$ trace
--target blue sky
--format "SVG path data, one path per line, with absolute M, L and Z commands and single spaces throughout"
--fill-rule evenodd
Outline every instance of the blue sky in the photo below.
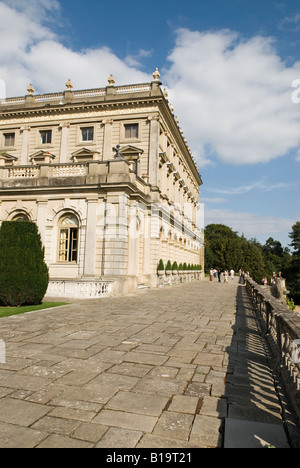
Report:
M 86 0 L 0 0 L 0 83 L 8 96 L 25 95 L 28 84 L 32 82 L 37 92 L 62 91 L 69 76 L 77 89 L 106 86 L 108 76 L 113 72 L 117 84 L 149 82 L 156 67 L 160 70 L 162 80 L 199 167 L 204 182 L 200 202 L 205 203 L 205 223 L 223 223 L 249 238 L 256 238 L 263 244 L 270 235 L 286 246 L 289 242 L 288 234 L 295 222 L 300 220 L 300 4 L 299 0 L 209 0 L 172 0 L 156 2 L 122 1 L 107 2 Z

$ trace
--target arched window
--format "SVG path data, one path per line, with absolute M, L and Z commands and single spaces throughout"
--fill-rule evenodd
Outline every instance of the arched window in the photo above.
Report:
M 73 214 L 68 214 L 61 218 L 59 224 L 59 244 L 58 259 L 60 262 L 75 263 L 78 261 L 78 245 L 79 225 L 78 220 Z
M 30 221 L 27 215 L 23 213 L 18 213 L 20 214 L 15 215 L 12 220 L 13 221 L 21 221 L 26 222 Z

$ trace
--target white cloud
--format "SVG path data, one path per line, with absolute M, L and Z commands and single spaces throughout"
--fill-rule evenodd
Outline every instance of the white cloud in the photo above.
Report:
M 249 184 L 244 184 L 239 186 L 227 188 L 207 188 L 208 191 L 216 194 L 231 195 L 240 195 L 248 193 L 252 191 L 270 192 L 274 190 L 285 189 L 293 189 L 299 185 L 299 183 L 282 182 L 274 183 L 268 181 L 267 177 L 261 177 L 260 179 Z
M 215 158 L 234 164 L 246 164 L 266 162 L 286 154 L 289 150 L 298 148 L 300 143 L 300 119 L 299 106 L 293 103 L 291 97 L 294 91 L 291 86 L 295 79 L 300 78 L 300 61 L 288 68 L 277 55 L 272 39 L 258 36 L 244 41 L 238 34 L 228 30 L 209 32 L 193 32 L 186 29 L 181 29 L 176 32 L 176 41 L 173 50 L 169 56 L 169 66 L 161 70 L 162 80 L 168 88 L 170 102 L 173 104 L 191 148 L 201 166 L 214 163 Z M 107 47 L 76 51 L 64 45 L 60 37 L 53 32 L 53 19 L 60 20 L 60 2 L 56 0 L 0 0 L 0 33 L 2 40 L 0 50 L 0 81 L 5 82 L 7 96 L 25 95 L 28 84 L 32 82 L 37 92 L 53 92 L 63 90 L 66 79 L 71 78 L 76 89 L 82 89 L 106 86 L 108 76 L 113 72 L 117 84 L 151 81 L 152 76 L 141 71 L 139 60 L 152 52 L 140 50 L 122 60 Z
M 125 61 L 126 64 L 131 67 L 141 67 L 141 59 L 146 58 L 151 56 L 153 52 L 152 50 L 148 50 L 140 49 L 137 53 L 133 55 L 131 54 L 127 55 L 124 61 Z
M 291 231 L 292 226 L 296 220 L 279 217 L 259 215 L 257 214 L 244 212 L 237 212 L 227 209 L 205 209 L 205 226 L 212 224 L 223 224 L 228 226 L 240 234 L 244 234 L 246 238 L 253 238 L 255 237 L 260 239 L 270 237 L 279 238 L 283 234 L 285 240 L 287 237 L 287 233 Z
M 56 21 L 60 16 L 61 11 L 60 0 L 2 0 L 3 3 L 9 6 L 13 9 L 19 12 L 25 14 L 29 18 L 34 18 L 35 22 L 42 21 L 52 23 Z
M 293 16 L 283 18 L 278 27 L 281 30 L 286 30 L 291 32 L 295 32 L 299 31 L 300 27 L 300 14 L 298 13 Z
M 293 80 L 300 76 L 300 61 L 288 69 L 276 53 L 272 39 L 258 36 L 248 40 L 244 40 L 232 31 L 204 32 L 194 32 L 184 29 L 179 29 L 175 46 L 169 57 L 171 67 L 165 70 L 165 77 L 168 83 L 170 100 L 174 105 L 187 138 L 192 148 L 197 148 L 199 156 L 206 161 L 213 155 L 227 163 L 242 164 L 265 162 L 286 154 L 289 150 L 298 146 L 300 142 L 299 126 L 300 122 L 299 107 L 291 102 Z M 211 153 L 206 155 L 208 147 Z
M 59 3 L 55 0 L 30 0 L 27 4 L 22 0 L 14 0 L 8 4 L 0 1 L 0 36 L 6 40 L 1 42 L 0 55 L 0 79 L 5 81 L 8 96 L 22 95 L 26 94 L 26 87 L 32 82 L 37 92 L 51 92 L 63 90 L 65 81 L 70 77 L 76 89 L 82 89 L 107 86 L 107 79 L 112 72 L 115 76 L 116 83 L 119 84 L 149 81 L 149 76 L 133 66 L 128 65 L 114 54 L 108 47 L 104 47 L 79 51 L 75 51 L 63 45 L 61 40 L 57 36 L 45 20 L 59 14 Z M 46 14 L 51 10 L 51 16 Z
M 206 197 L 204 198 L 200 197 L 200 199 L 201 203 L 218 204 L 219 204 L 227 203 L 228 200 L 224 198 L 217 197 L 211 198 L 213 197 Z

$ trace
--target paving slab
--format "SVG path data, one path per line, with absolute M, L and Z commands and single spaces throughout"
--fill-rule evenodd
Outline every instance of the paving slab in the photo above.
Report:
M 21 426 L 13 424 L 9 424 L 0 422 L 0 432 L 1 448 L 32 448 L 38 445 L 48 437 L 47 433 Z
M 30 426 L 48 413 L 52 409 L 48 406 L 42 405 L 24 401 L 10 398 L 4 398 L 0 400 L 0 421 L 12 424 L 19 425 L 22 427 L 28 427 Z
M 290 448 L 287 439 L 285 432 L 281 424 L 271 424 L 259 422 L 227 418 L 225 422 L 225 435 L 224 448 L 271 448 L 269 447 L 278 448 Z
M 0 447 L 89 448 L 183 448 L 224 447 L 224 442 L 236 437 L 236 445 L 241 438 L 228 432 L 244 422 L 261 423 L 282 428 L 281 409 L 272 373 L 251 305 L 245 294 L 245 288 L 238 284 L 238 279 L 227 284 L 211 283 L 206 280 L 145 291 L 134 295 L 101 299 L 71 301 L 69 306 L 0 319 L 0 339 L 6 343 L 7 362 L 0 365 Z
M 116 396 L 112 398 L 106 406 L 107 409 L 110 409 L 127 412 L 151 416 L 160 416 L 167 404 L 170 399 L 163 397 L 150 395 L 146 395 L 132 392 L 119 392 Z

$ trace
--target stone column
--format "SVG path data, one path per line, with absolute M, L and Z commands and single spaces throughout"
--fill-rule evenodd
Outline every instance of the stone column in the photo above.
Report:
M 28 158 L 29 136 L 30 126 L 25 126 L 21 128 L 21 131 L 23 135 L 22 142 L 21 157 L 21 161 L 20 159 L 21 166 L 30 164 L 29 163 Z
M 96 232 L 97 212 L 98 198 L 92 198 L 87 200 L 87 213 L 86 236 L 85 250 L 84 263 L 84 275 L 91 276 L 95 275 L 95 267 L 96 245 Z
M 159 161 L 159 116 L 157 113 L 156 115 L 149 117 L 150 123 L 150 133 L 149 156 L 149 171 L 148 169 L 149 177 L 149 183 L 154 186 L 158 186 Z

